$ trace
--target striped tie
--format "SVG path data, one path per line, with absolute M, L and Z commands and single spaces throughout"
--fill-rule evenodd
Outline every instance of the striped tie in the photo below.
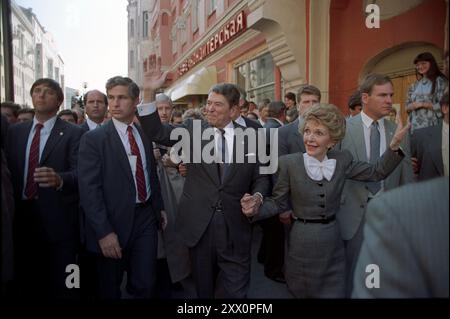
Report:
M 42 123 L 37 123 L 35 127 L 35 133 L 31 145 L 29 155 L 28 169 L 27 176 L 27 181 L 25 191 L 25 195 L 28 200 L 32 199 L 36 197 L 38 192 L 38 185 L 34 181 L 34 172 L 38 165 L 39 161 L 40 134 L 40 132 L 43 127 Z
M 139 149 L 133 134 L 133 130 L 131 126 L 128 126 L 127 129 L 130 146 L 132 155 L 134 155 L 137 157 L 136 166 L 136 181 L 138 193 L 138 198 L 140 202 L 146 202 L 147 194 L 145 178 L 141 156 Z

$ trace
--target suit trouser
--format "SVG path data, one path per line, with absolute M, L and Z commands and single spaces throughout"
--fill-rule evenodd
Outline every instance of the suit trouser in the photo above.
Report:
M 359 226 L 355 235 L 349 240 L 345 240 L 344 242 L 346 258 L 346 297 L 350 299 L 353 288 L 353 278 L 360 250 L 362 245 L 363 237 L 363 232 L 365 221 L 365 217 L 363 216 L 362 220 Z
M 228 228 L 223 212 L 215 212 L 205 232 L 202 237 L 196 245 L 190 249 L 192 273 L 196 285 L 197 293 L 199 298 L 246 298 L 249 286 L 250 278 L 250 264 L 251 258 L 250 245 L 241 246 L 233 245 L 229 237 Z
M 56 242 L 50 242 L 41 219 L 37 201 L 21 201 L 18 205 L 14 226 L 15 235 L 15 253 L 16 269 L 15 280 L 17 291 L 20 297 L 43 298 L 58 298 L 71 299 L 80 297 L 78 288 L 68 288 L 66 285 L 66 279 L 70 274 L 66 272 L 66 267 L 70 264 L 77 264 L 77 252 L 79 248 L 79 244 L 78 240 L 74 238 Z
M 157 247 L 157 220 L 154 212 L 149 203 L 144 207 L 135 207 L 133 228 L 127 246 L 122 248 L 122 259 L 105 258 L 102 254 L 97 256 L 96 266 L 98 282 L 98 294 L 101 299 L 120 299 L 121 295 L 121 290 L 120 290 L 124 272 L 127 271 L 127 290 L 134 298 L 153 298 L 155 293 L 156 275 Z
M 283 271 L 285 251 L 285 240 L 284 225 L 280 221 L 278 215 L 259 221 L 262 228 L 262 236 L 260 250 L 257 256 L 262 255 L 264 266 L 264 272 L 267 277 L 276 277 L 283 276 Z

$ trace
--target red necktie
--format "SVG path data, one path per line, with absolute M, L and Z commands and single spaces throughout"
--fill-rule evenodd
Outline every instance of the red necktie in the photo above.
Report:
M 27 199 L 32 199 L 36 197 L 38 190 L 38 185 L 34 181 L 34 172 L 38 165 L 39 161 L 39 156 L 40 136 L 40 132 L 43 126 L 41 123 L 37 123 L 35 127 L 35 133 L 31 145 L 29 155 L 28 169 L 27 176 L 27 181 L 25 191 L 25 195 Z
M 130 146 L 132 155 L 137 156 L 136 167 L 136 181 L 138 193 L 138 198 L 141 203 L 146 201 L 147 194 L 145 178 L 141 156 L 139 149 L 133 134 L 133 130 L 131 126 L 128 126 L 127 129 Z

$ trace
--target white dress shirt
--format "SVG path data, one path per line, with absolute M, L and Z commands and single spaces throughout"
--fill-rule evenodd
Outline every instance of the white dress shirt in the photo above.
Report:
M 234 121 L 238 124 L 244 127 L 247 127 L 247 125 L 243 117 L 241 116 L 240 116 Z
M 86 121 L 88 125 L 89 129 L 89 130 L 93 130 L 98 127 L 99 127 L 99 124 L 96 123 L 88 118 L 87 117 Z
M 26 200 L 27 198 L 24 193 L 26 188 L 28 171 L 29 159 L 30 150 L 33 138 L 36 130 L 36 124 L 39 123 L 34 116 L 32 126 L 29 134 L 26 148 L 24 173 L 23 177 L 24 181 L 22 193 L 22 199 Z M 44 122 L 40 133 L 39 154 L 39 158 L 38 162 L 40 162 L 42 154 L 48 139 L 57 119 L 57 115 Z
M 224 127 L 225 133 L 224 133 L 227 145 L 227 155 L 226 153 L 228 160 L 227 164 L 232 162 L 233 155 L 234 137 L 234 126 L 232 121 L 231 121 Z M 218 152 L 216 153 L 219 158 L 221 157 L 220 150 L 219 152 L 222 141 L 221 133 L 218 128 L 214 128 L 215 148 Z
M 142 140 L 138 131 L 133 123 L 130 124 L 133 129 L 133 134 L 137 144 L 140 152 L 145 179 L 146 184 L 147 196 L 146 201 L 150 196 L 151 191 L 150 186 L 150 180 L 148 175 L 147 166 L 147 162 L 146 158 L 145 149 Z M 126 153 L 128 157 L 132 156 L 130 143 L 129 142 L 128 133 L 127 131 L 128 125 L 113 118 L 112 119 L 113 123 L 117 132 L 118 133 L 124 147 Z M 130 161 L 130 166 L 134 179 L 136 191 L 136 203 L 140 203 L 138 197 L 138 193 L 136 179 L 136 168 L 132 166 Z

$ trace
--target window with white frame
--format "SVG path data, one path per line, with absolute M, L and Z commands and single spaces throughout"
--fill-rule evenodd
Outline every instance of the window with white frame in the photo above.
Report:
M 142 32 L 143 30 L 143 37 L 144 39 L 148 38 L 149 20 L 149 12 L 147 11 L 143 11 L 143 16 L 142 14 L 143 20 L 143 27 Z
M 274 99 L 275 88 L 274 67 L 273 59 L 270 53 L 266 53 L 258 57 L 244 62 L 235 67 L 235 74 L 236 84 L 245 90 L 247 94 L 247 100 L 252 101 L 258 104 L 265 98 Z
M 207 4 L 208 8 L 207 13 L 208 11 L 208 15 L 212 14 L 217 8 L 217 0 L 207 0 Z

